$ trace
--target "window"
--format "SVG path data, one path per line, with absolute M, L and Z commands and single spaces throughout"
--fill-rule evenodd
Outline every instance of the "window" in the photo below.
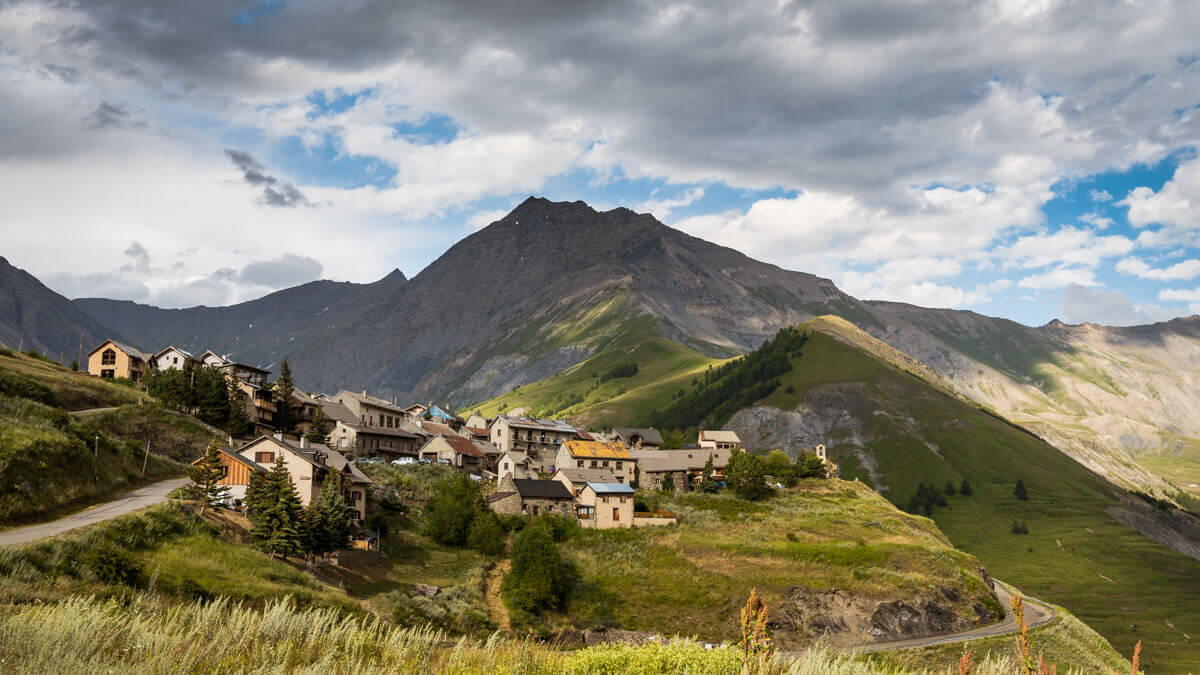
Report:
M 616 476 L 617 480 L 619 483 L 623 483 L 624 477 L 625 476 Z
M 617 461 L 615 465 L 616 470 L 621 470 L 623 467 L 623 462 L 619 461 Z
M 584 466 L 584 461 L 582 460 L 578 460 L 577 463 L 577 467 L 579 468 L 583 468 Z
M 615 522 L 620 520 L 620 512 L 619 507 L 614 507 L 612 513 L 612 518 Z
M 102 365 L 116 365 L 116 354 L 114 350 L 110 348 L 105 350 L 102 354 Z
M 622 496 L 619 499 L 619 503 L 623 504 L 626 503 L 626 497 Z
M 590 468 L 597 468 L 597 461 L 595 460 L 591 460 L 590 464 Z
M 602 462 L 602 467 L 606 468 L 609 466 L 609 462 L 606 460 Z
M 351 492 L 351 497 L 353 502 L 359 502 L 362 497 L 362 493 L 356 490 Z
M 274 463 L 274 452 L 255 452 L 255 462 L 260 464 L 267 463 Z
M 112 369 L 102 369 L 100 377 L 108 379 L 113 379 L 115 376 L 115 371 Z

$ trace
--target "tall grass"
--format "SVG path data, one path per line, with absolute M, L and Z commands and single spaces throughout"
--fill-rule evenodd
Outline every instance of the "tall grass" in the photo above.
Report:
M 73 598 L 57 604 L 14 606 L 0 611 L 0 671 L 8 673 L 219 673 L 240 672 L 334 673 L 379 672 L 568 674 L 735 673 L 851 675 L 912 672 L 862 663 L 820 647 L 790 656 L 777 656 L 753 671 L 742 669 L 740 651 L 730 648 L 707 650 L 697 643 L 679 642 L 638 646 L 608 645 L 568 653 L 536 642 L 492 637 L 485 641 L 451 639 L 438 630 L 392 627 L 374 618 L 354 619 L 328 609 L 297 610 L 290 599 L 273 602 L 261 611 L 225 600 L 164 607 L 151 596 L 140 595 L 126 601 Z M 1013 672 L 1016 664 L 1009 658 L 988 657 L 971 672 L 981 675 Z

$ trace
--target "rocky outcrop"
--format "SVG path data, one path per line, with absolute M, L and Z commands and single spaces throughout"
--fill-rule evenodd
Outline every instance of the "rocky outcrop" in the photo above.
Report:
M 770 625 L 778 641 L 788 644 L 801 644 L 824 638 L 832 646 L 854 645 L 924 637 L 968 630 L 998 620 L 981 602 L 971 602 L 950 588 L 941 588 L 937 596 L 912 599 L 900 599 L 881 601 L 852 595 L 842 590 L 814 591 L 810 588 L 795 586 L 788 591 L 786 603 L 774 612 Z

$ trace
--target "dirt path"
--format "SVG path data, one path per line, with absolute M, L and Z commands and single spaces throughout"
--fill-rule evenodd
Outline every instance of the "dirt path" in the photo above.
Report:
M 966 641 L 1015 633 L 1018 628 L 1009 602 L 1014 590 L 997 580 L 996 595 L 1005 611 L 1005 619 L 992 625 L 952 634 L 881 643 L 875 643 L 846 649 L 846 651 L 864 653 L 911 648 Z M 1055 612 L 1051 607 L 1040 602 L 1022 595 L 1026 618 L 1031 628 L 1042 625 L 1054 618 Z
M 491 620 L 499 626 L 499 630 L 506 634 L 511 634 L 511 623 L 507 608 L 504 604 L 500 594 L 501 581 L 511 566 L 510 559 L 504 559 L 492 568 L 488 575 L 485 593 L 485 600 Z
M 56 535 L 123 515 L 167 500 L 167 495 L 177 488 L 186 485 L 190 482 L 188 478 L 174 478 L 150 484 L 127 493 L 111 501 L 99 504 L 60 519 L 0 532 L 0 546 L 17 545 Z
M 70 411 L 69 415 L 82 417 L 115 410 L 119 407 L 101 407 L 99 408 L 87 409 L 84 410 Z

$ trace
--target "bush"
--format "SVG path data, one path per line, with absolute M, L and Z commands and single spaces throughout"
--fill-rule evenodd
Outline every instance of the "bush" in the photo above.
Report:
M 1028 527 L 1024 521 L 1013 521 L 1011 527 L 1011 533 L 1021 535 L 1029 533 Z
M 86 576 L 93 580 L 101 583 L 114 585 L 137 586 L 142 574 L 142 567 L 136 558 L 128 552 L 110 543 L 90 549 L 83 559 L 83 569 Z
M 504 552 L 505 534 L 497 517 L 491 512 L 478 513 L 471 524 L 467 538 L 467 545 L 472 549 L 484 555 L 497 556 Z
M 959 488 L 959 494 L 963 496 L 972 496 L 972 490 L 970 485 L 968 481 L 964 478 Z
M 486 506 L 475 484 L 466 475 L 455 473 L 436 483 L 432 497 L 425 509 L 426 518 L 425 533 L 436 542 L 444 545 L 459 546 L 466 544 L 470 528 L 477 515 L 487 511 Z
M 740 452 L 733 455 L 728 463 L 726 472 L 730 486 L 738 497 L 752 501 L 756 501 L 767 497 L 771 492 L 765 481 L 766 469 L 765 463 L 761 457 L 745 452 Z
M 540 528 L 547 532 L 555 542 L 561 542 L 566 540 L 574 533 L 577 528 L 577 521 L 573 518 L 555 514 L 547 513 L 539 516 L 532 522 L 531 526 L 535 528 Z
M 569 589 L 567 564 L 562 560 L 558 547 L 546 527 L 529 527 L 515 535 L 512 550 L 512 567 L 502 580 L 501 592 L 514 609 L 532 613 L 561 606 Z

